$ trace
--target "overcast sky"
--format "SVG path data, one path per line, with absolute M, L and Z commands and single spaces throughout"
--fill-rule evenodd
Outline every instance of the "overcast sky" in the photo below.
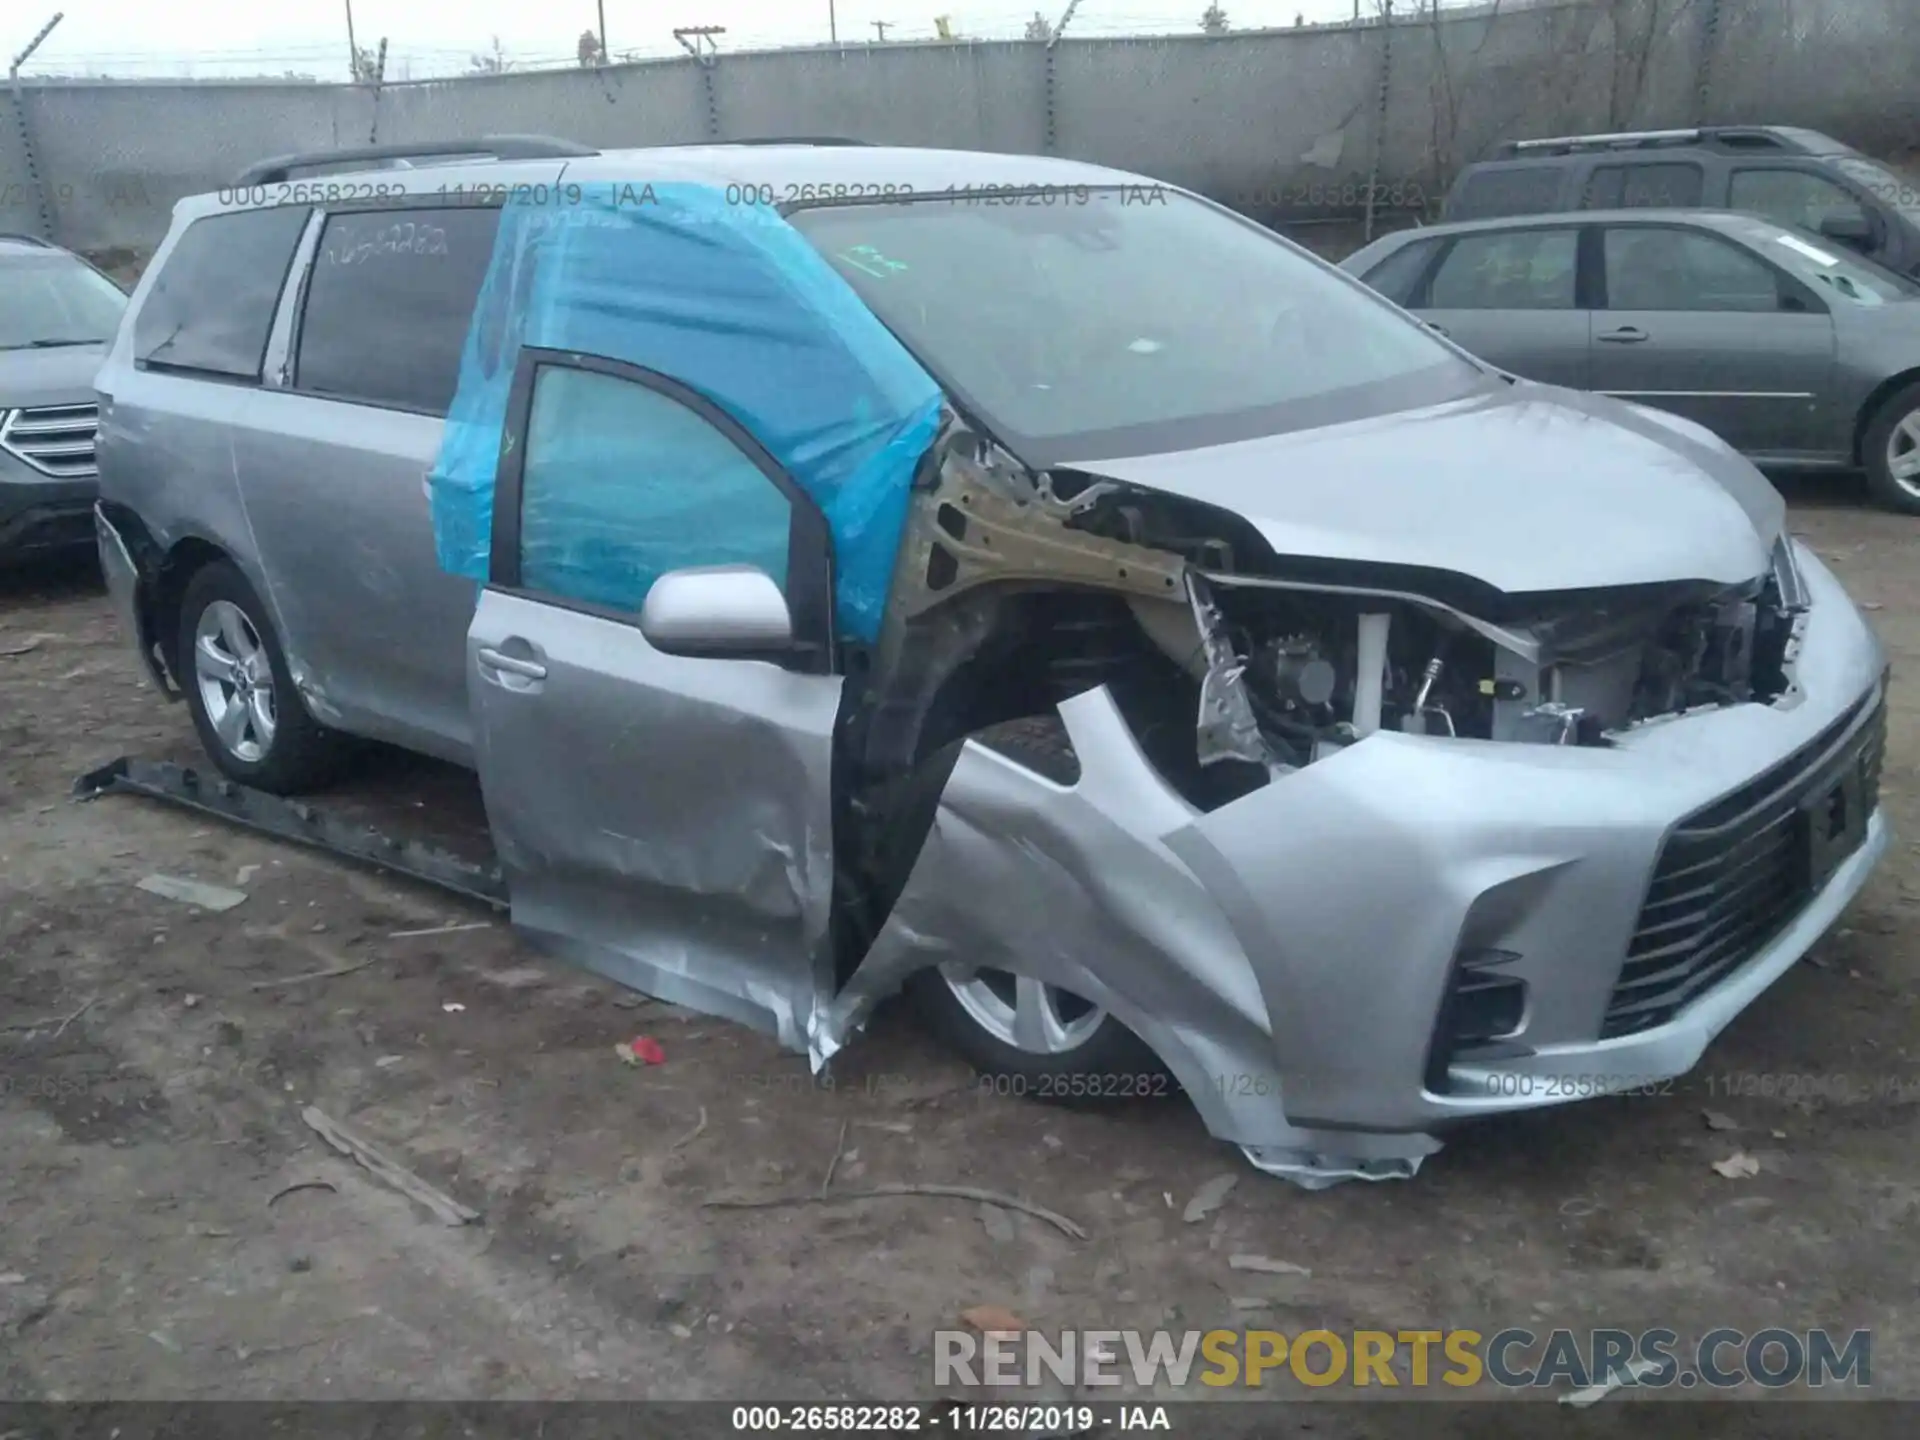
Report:
M 346 0 L 6 0 L 0 7 L 0 48 L 10 60 L 57 7 L 65 17 L 22 73 L 216 76 L 300 71 L 330 80 L 347 78 Z M 364 48 L 388 38 L 390 78 L 409 65 L 415 77 L 464 69 L 471 54 L 492 49 L 495 36 L 508 61 L 549 62 L 573 56 L 581 30 L 599 27 L 597 0 L 451 0 L 439 5 L 414 0 L 351 0 L 355 37 Z M 828 42 L 829 0 L 604 0 L 608 48 L 616 55 L 678 53 L 671 32 L 675 26 L 723 25 L 723 50 Z M 873 21 L 887 21 L 889 39 L 933 38 L 935 16 L 947 15 L 956 34 L 986 38 L 1017 38 L 1034 9 L 1018 0 L 831 0 L 841 42 L 873 40 Z M 1068 33 L 1089 36 L 1196 30 L 1207 0 L 1082 0 Z M 1301 15 L 1310 23 L 1351 17 L 1355 0 L 1220 0 L 1233 28 L 1288 27 Z M 1056 20 L 1066 0 L 1045 0 L 1044 11 Z M 1378 0 L 1361 0 L 1369 12 Z

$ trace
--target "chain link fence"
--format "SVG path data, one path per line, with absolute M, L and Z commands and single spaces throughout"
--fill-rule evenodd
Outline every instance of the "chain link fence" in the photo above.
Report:
M 225 186 L 247 163 L 272 153 L 509 132 L 549 132 L 608 148 L 788 134 L 836 134 L 887 143 L 1073 156 L 1196 188 L 1331 253 L 1432 212 L 1456 170 L 1508 137 L 1722 122 L 1805 124 L 1897 161 L 1920 145 L 1920 36 L 1911 0 L 1507 0 L 1435 9 L 1424 0 L 1365 0 L 1364 25 L 1206 35 L 1025 41 L 905 44 L 719 55 L 631 65 L 367 86 L 193 83 L 27 85 L 22 93 L 31 152 L 0 122 L 0 230 L 39 230 L 86 252 L 145 249 L 160 239 L 177 198 Z

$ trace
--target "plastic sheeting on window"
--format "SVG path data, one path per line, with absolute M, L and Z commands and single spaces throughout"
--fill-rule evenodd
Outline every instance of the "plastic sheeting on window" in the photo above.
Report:
M 937 429 L 941 397 L 934 381 L 802 236 L 771 208 L 733 203 L 708 186 L 633 181 L 559 187 L 542 203 L 508 203 L 462 357 L 459 382 L 430 486 L 439 564 L 449 572 L 480 581 L 487 579 L 494 481 L 514 369 L 523 345 L 599 355 L 656 370 L 703 394 L 751 432 L 823 511 L 834 539 L 838 622 L 843 635 L 869 641 L 877 634 L 904 524 L 912 475 Z M 738 544 L 728 537 L 734 518 L 724 490 L 694 514 L 679 495 L 661 522 L 686 543 L 655 549 L 672 566 L 722 563 Z M 611 546 L 581 546 L 577 554 L 611 557 Z M 622 519 L 644 524 L 644 510 L 628 506 Z
M 543 370 L 534 392 L 523 463 L 520 548 L 522 585 L 536 591 L 637 613 L 658 576 L 697 555 L 701 564 L 751 564 L 784 586 L 788 562 L 791 501 L 733 442 L 681 402 L 634 381 L 598 372 L 557 367 Z M 713 525 L 714 514 L 725 516 L 724 528 Z

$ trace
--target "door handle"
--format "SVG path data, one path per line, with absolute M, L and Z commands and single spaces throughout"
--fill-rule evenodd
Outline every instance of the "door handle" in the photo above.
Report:
M 481 647 L 477 653 L 477 661 L 484 668 L 533 680 L 544 679 L 547 674 L 547 667 L 540 662 L 507 654 L 490 647 Z
M 1650 338 L 1649 333 L 1635 326 L 1625 326 L 1613 331 L 1601 333 L 1597 337 L 1600 341 L 1619 344 L 1630 344 L 1644 342 Z

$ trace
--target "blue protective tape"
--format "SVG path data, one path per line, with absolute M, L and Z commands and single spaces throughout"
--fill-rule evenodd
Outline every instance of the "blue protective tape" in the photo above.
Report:
M 546 203 L 507 204 L 463 353 L 458 386 L 430 483 L 438 560 L 444 570 L 476 580 L 487 579 L 494 481 L 514 369 L 522 345 L 595 354 L 656 370 L 703 394 L 751 433 L 825 513 L 835 546 L 837 613 L 843 636 L 871 641 L 878 631 L 905 520 L 911 479 L 938 427 L 941 399 L 937 385 L 807 240 L 771 208 L 729 203 L 717 188 L 687 184 L 648 185 L 637 181 L 565 187 Z M 661 518 L 680 540 L 652 547 L 642 573 L 630 556 L 618 558 L 618 573 L 581 576 L 595 594 L 649 581 L 655 567 L 717 563 L 734 549 L 722 489 L 713 505 L 690 514 L 683 494 Z M 610 546 L 583 538 L 568 554 L 609 557 Z M 637 491 L 622 521 L 645 525 L 645 497 Z

